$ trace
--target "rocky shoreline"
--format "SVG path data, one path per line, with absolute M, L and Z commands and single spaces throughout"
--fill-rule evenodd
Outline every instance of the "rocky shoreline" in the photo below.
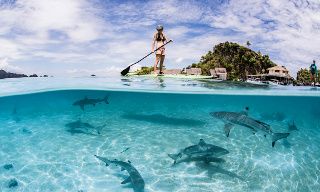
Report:
M 16 78 L 29 77 L 39 77 L 37 76 L 39 75 L 35 74 L 29 76 L 24 74 L 13 73 L 4 71 L 5 70 L 0 70 L 0 79 L 12 78 Z M 43 77 L 48 77 L 48 75 L 44 75 Z M 40 77 L 42 77 L 41 75 Z
M 7 72 L 3 70 L 0 70 L 0 79 L 11 78 L 15 78 L 28 77 L 28 76 L 24 74 L 20 74 Z

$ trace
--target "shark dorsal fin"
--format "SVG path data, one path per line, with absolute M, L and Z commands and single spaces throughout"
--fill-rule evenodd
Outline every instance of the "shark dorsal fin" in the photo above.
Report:
M 126 178 L 123 182 L 122 180 L 121 184 L 126 184 L 130 182 L 131 182 L 131 178 L 130 177 Z
M 206 142 L 202 139 L 200 139 L 199 143 L 197 144 L 201 146 L 206 145 Z

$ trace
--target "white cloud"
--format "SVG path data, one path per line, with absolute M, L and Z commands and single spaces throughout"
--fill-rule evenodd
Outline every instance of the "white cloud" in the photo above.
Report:
M 235 1 L 231 1 L 227 6 L 223 7 L 224 13 L 216 17 L 212 18 L 211 23 L 212 26 L 232 30 L 239 32 L 237 35 L 241 37 L 245 40 L 250 40 L 257 49 L 267 50 L 274 53 L 275 57 L 279 64 L 288 66 L 294 74 L 300 67 L 308 67 L 308 66 L 314 58 L 320 55 L 320 50 L 317 48 L 320 42 L 320 28 L 318 27 L 320 23 L 320 14 L 319 9 L 320 5 L 320 1 L 295 1 L 285 0 L 281 1 L 275 0 L 268 0 L 264 2 L 251 0 L 247 1 Z
M 22 72 L 22 69 L 19 67 L 8 63 L 8 59 L 6 58 L 2 59 L 0 59 L 0 70 L 4 70 L 8 72 Z
M 14 15 L 19 17 L 18 22 L 16 26 L 27 32 L 32 32 L 36 34 L 41 34 L 46 33 L 47 35 L 50 30 L 54 30 L 58 31 L 67 35 L 71 41 L 80 42 L 88 41 L 92 40 L 97 39 L 102 32 L 98 24 L 102 21 L 90 12 L 95 10 L 84 0 L 70 0 L 66 1 L 62 0 L 57 0 L 53 1 L 49 0 L 21 0 L 17 2 L 17 8 L 13 9 Z
M 196 22 L 200 20 L 204 13 L 204 10 L 206 10 L 206 6 L 200 6 L 193 1 L 183 1 L 183 2 L 175 0 L 159 1 L 155 0 L 153 1 L 149 1 L 145 6 L 145 12 L 146 16 L 166 23 L 171 23 L 176 24 L 174 23 L 189 22 Z
M 188 33 L 193 31 L 194 30 L 187 27 L 183 26 L 177 26 L 179 27 L 169 28 L 170 29 L 166 30 L 166 34 L 170 40 L 170 37 L 175 37 L 176 39 L 179 38 L 185 38 L 185 37 L 187 34 Z
M 22 55 L 21 54 L 19 50 L 19 45 L 13 41 L 8 40 L 0 38 L 0 59 L 1 57 L 16 58 L 16 59 L 18 58 Z

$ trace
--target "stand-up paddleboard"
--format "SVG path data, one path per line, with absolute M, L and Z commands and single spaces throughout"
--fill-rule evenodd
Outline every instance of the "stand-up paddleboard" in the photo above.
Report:
M 136 77 L 142 77 L 159 78 L 167 78 L 184 79 L 210 79 L 214 78 L 212 76 L 196 75 L 191 75 L 179 74 L 175 75 L 171 74 L 163 74 L 159 75 L 155 74 L 137 75 L 136 73 L 128 73 L 127 76 Z

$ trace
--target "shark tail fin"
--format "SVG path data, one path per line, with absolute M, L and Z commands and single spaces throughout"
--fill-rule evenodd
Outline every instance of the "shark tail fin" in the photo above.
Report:
M 108 100 L 109 96 L 107 95 L 106 95 L 103 100 L 106 104 L 109 104 Z
M 272 147 L 274 147 L 276 141 L 281 140 L 279 139 L 287 138 L 288 137 L 290 133 L 273 133 L 272 138 Z
M 174 160 L 174 164 L 175 164 L 177 159 L 181 157 L 181 153 L 177 153 L 179 154 L 168 154 L 169 157 Z
M 122 184 L 126 184 L 131 182 L 131 180 L 130 175 L 129 177 L 125 179 L 125 180 L 120 183 Z
M 224 131 L 227 137 L 229 137 L 230 131 L 233 126 L 232 124 L 228 123 L 226 125 L 225 123 L 224 130 Z
M 94 155 L 96 158 L 104 162 L 107 167 L 108 167 L 110 163 L 108 162 L 110 162 L 107 158 L 101 157 L 97 155 Z

